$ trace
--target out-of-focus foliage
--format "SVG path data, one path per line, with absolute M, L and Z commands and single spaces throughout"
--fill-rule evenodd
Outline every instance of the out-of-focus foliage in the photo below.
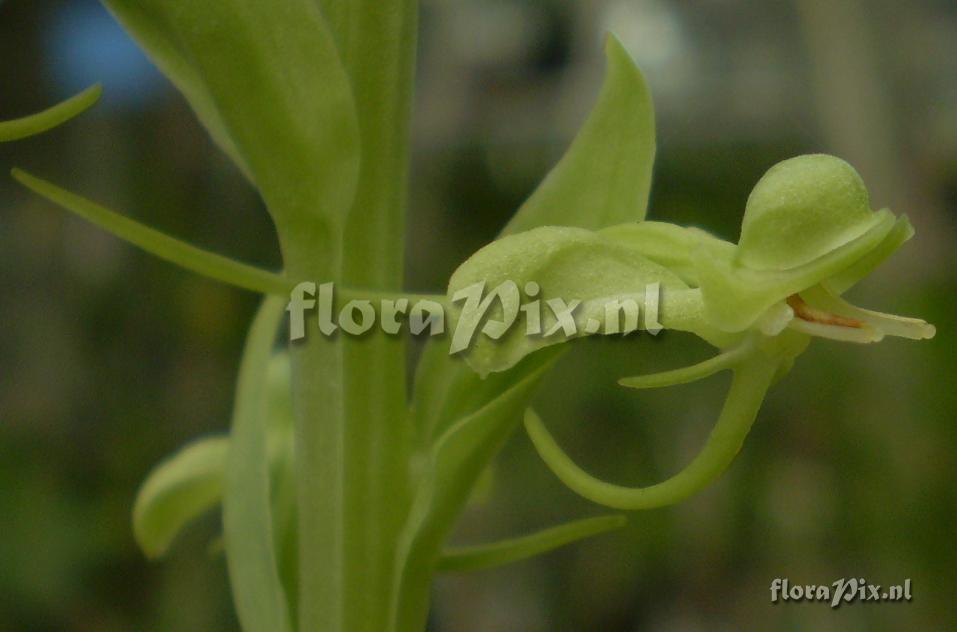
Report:
M 920 230 L 895 261 L 851 293 L 855 303 L 919 314 L 939 326 L 936 340 L 918 346 L 897 340 L 862 348 L 818 341 L 766 402 L 744 451 L 719 484 L 678 506 L 634 515 L 627 529 L 514 567 L 441 580 L 435 593 L 435 630 L 544 630 L 713 629 L 766 621 L 770 629 L 941 629 L 956 618 L 957 556 L 951 540 L 957 512 L 953 480 L 957 442 L 954 249 L 957 190 L 957 12 L 948 2 L 874 3 L 805 0 L 783 3 L 623 0 L 572 3 L 508 0 L 425 0 L 410 220 L 409 288 L 440 290 L 463 257 L 490 240 L 548 168 L 579 124 L 602 78 L 601 33 L 613 28 L 646 71 L 658 114 L 659 149 L 649 217 L 702 226 L 735 240 L 747 193 L 768 166 L 794 154 L 822 151 L 840 155 L 858 168 L 871 188 L 872 205 L 907 213 Z M 141 254 L 0 179 L 0 543 L 0 630 L 235 630 L 223 564 L 209 564 L 205 543 L 221 529 L 216 516 L 186 533 L 162 566 L 143 561 L 133 542 L 128 519 L 137 485 L 153 463 L 191 437 L 228 427 L 238 355 L 257 298 L 198 278 Z M 183 102 L 122 55 L 81 55 L 100 64 L 80 79 L 62 74 L 79 53 L 62 42 L 116 42 L 109 17 L 94 2 L 38 0 L 0 4 L 0 120 L 35 111 L 100 78 L 106 79 L 104 105 L 60 130 L 0 149 L 0 165 L 22 165 L 200 245 L 275 269 L 279 259 L 270 222 L 251 189 L 206 138 Z M 657 339 L 640 336 L 633 341 L 584 340 L 546 381 L 536 405 L 577 460 L 599 476 L 629 484 L 657 480 L 685 464 L 707 431 L 724 379 L 653 393 L 621 389 L 616 379 L 701 359 L 706 350 L 688 338 L 684 357 L 656 358 Z M 594 510 L 556 482 L 519 435 L 501 457 L 490 499 L 469 512 L 456 539 L 465 544 L 536 528 Z M 851 605 L 835 612 L 823 604 L 769 604 L 772 578 L 819 584 L 852 575 L 888 585 L 912 578 L 912 604 Z M 148 101 L 120 97 L 141 88 Z

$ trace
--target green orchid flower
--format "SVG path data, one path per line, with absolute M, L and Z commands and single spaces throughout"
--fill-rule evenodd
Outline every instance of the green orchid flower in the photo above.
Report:
M 520 325 L 498 339 L 480 337 L 464 353 L 465 361 L 481 375 L 507 370 L 535 351 L 578 337 L 603 333 L 590 326 L 627 300 L 646 304 L 651 286 L 658 311 L 655 322 L 666 329 L 692 333 L 718 348 L 719 354 L 696 365 L 662 373 L 621 379 L 621 385 L 640 389 L 687 383 L 730 369 L 735 376 L 715 428 L 701 452 L 688 467 L 663 483 L 641 488 L 627 488 L 599 481 L 575 465 L 562 451 L 533 410 L 526 413 L 525 428 L 544 461 L 567 486 L 592 501 L 620 509 L 643 509 L 677 502 L 705 486 L 726 468 L 742 445 L 770 385 L 785 374 L 813 337 L 860 343 L 877 342 L 887 335 L 919 340 L 933 337 L 936 329 L 922 320 L 864 310 L 848 303 L 840 296 L 898 249 L 914 232 L 905 215 L 897 218 L 887 210 L 871 211 L 867 191 L 858 173 L 844 161 L 828 155 L 808 155 L 789 159 L 771 168 L 756 185 L 748 201 L 738 245 L 723 241 L 702 230 L 649 221 L 617 225 L 595 231 L 576 228 L 543 227 L 500 239 L 475 254 L 452 275 L 448 297 L 479 281 L 490 287 L 512 282 L 519 287 L 535 282 L 545 294 L 578 304 L 571 332 L 558 328 L 555 314 L 544 316 L 544 330 L 554 330 L 555 335 L 528 336 Z M 489 317 L 500 318 L 511 308 L 503 301 Z

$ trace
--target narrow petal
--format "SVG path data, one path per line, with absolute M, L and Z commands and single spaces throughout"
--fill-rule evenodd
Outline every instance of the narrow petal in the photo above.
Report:
M 699 363 L 678 369 L 620 379 L 619 384 L 626 387 L 640 389 L 655 388 L 688 383 L 709 377 L 721 371 L 735 368 L 739 364 L 753 351 L 753 344 L 748 340 L 738 346 Z
M 445 551 L 438 565 L 438 570 L 449 572 L 474 571 L 497 567 L 528 559 L 574 542 L 610 531 L 624 526 L 627 522 L 624 516 L 613 515 L 579 520 L 553 527 L 528 535 L 484 545 L 454 548 Z

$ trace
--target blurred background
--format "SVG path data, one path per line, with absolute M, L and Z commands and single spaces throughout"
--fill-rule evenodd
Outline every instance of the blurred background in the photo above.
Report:
M 955 454 L 957 446 L 957 355 L 953 352 L 957 327 L 957 6 L 950 0 L 798 0 L 771 2 L 736 0 L 423 0 L 409 229 L 408 288 L 440 291 L 461 259 L 490 240 L 559 156 L 592 104 L 603 76 L 602 35 L 615 30 L 647 74 L 657 107 L 659 147 L 651 215 L 736 238 L 747 193 L 766 168 L 782 159 L 808 151 L 839 154 L 857 167 L 871 188 L 873 205 L 909 214 L 918 236 L 851 296 L 857 304 L 923 317 L 939 326 L 937 339 L 920 344 L 896 339 L 865 348 L 816 340 L 791 374 L 772 391 L 740 457 L 717 485 L 676 507 L 631 514 L 627 529 L 504 569 L 440 579 L 432 625 L 435 631 L 593 631 L 753 629 L 944 630 L 957 621 Z M 206 550 L 218 530 L 216 515 L 187 531 L 164 563 L 147 563 L 134 546 L 128 518 L 138 484 L 153 464 L 190 438 L 227 428 L 240 347 L 256 298 L 157 261 L 0 179 L 0 630 L 234 630 L 223 561 Z M 274 230 L 256 195 L 211 144 L 184 103 L 95 1 L 0 1 L 0 120 L 33 112 L 98 80 L 107 88 L 100 107 L 63 128 L 29 141 L 0 145 L 0 167 L 21 166 L 163 230 L 255 264 L 279 267 Z M 659 480 L 689 461 L 710 429 L 727 384 L 722 377 L 674 390 L 637 393 L 614 386 L 617 378 L 701 359 L 706 349 L 689 339 L 668 333 L 625 343 L 597 340 L 578 345 L 544 384 L 537 407 L 572 455 L 594 473 L 626 484 Z M 478 542 L 600 512 L 565 489 L 541 464 L 524 436 L 517 433 L 497 462 L 489 499 L 470 510 L 456 540 Z M 821 603 L 771 603 L 769 587 L 776 576 L 806 585 L 862 576 L 883 586 L 912 579 L 912 603 L 853 604 L 836 611 Z

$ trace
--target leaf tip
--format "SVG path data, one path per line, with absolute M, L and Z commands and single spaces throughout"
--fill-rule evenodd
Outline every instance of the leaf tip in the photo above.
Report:
M 26 171 L 17 167 L 10 168 L 10 176 L 21 185 L 35 192 L 39 193 L 38 188 L 42 183 L 40 179 Z

